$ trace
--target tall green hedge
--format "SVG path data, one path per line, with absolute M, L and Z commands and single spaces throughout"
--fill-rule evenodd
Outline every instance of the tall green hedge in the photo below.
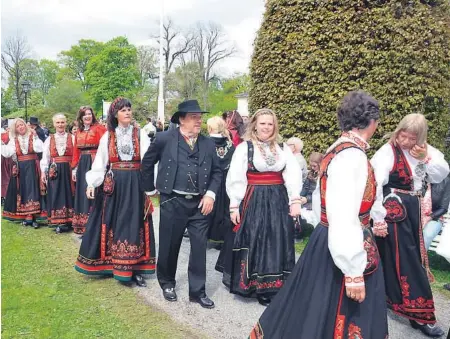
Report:
M 304 139 L 306 153 L 313 151 L 325 151 L 339 134 L 336 118 L 336 110 L 340 100 L 349 90 L 362 89 L 372 94 L 381 103 L 382 119 L 377 134 L 372 142 L 373 149 L 380 147 L 385 141 L 381 137 L 392 130 L 404 115 L 419 112 L 424 113 L 429 121 L 430 133 L 428 142 L 443 150 L 450 119 L 449 113 L 450 95 L 450 14 L 448 0 L 407 0 L 399 1 L 377 0 L 267 0 L 263 22 L 257 36 L 251 66 L 250 111 L 265 107 L 274 108 L 280 119 L 283 137 L 298 136 Z

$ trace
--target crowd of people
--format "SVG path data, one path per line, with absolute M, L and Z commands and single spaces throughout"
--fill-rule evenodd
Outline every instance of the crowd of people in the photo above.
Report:
M 411 326 L 432 338 L 445 334 L 436 323 L 434 302 L 430 283 L 433 279 L 428 263 L 427 251 L 433 239 L 442 230 L 442 219 L 449 209 L 450 191 L 449 165 L 440 151 L 427 143 L 427 121 L 422 114 L 408 114 L 370 161 L 366 153 L 381 118 L 378 101 L 365 92 L 355 90 L 344 97 L 338 109 L 337 118 L 342 134 L 325 153 L 311 152 L 307 162 L 302 153 L 303 141 L 295 136 L 282 143 L 276 112 L 267 108 L 258 109 L 249 119 L 233 110 L 207 120 L 208 137 L 201 133 L 203 111 L 195 99 L 179 104 L 167 131 L 150 119 L 142 129 L 133 121 L 131 101 L 118 96 L 111 104 L 106 121 L 98 122 L 91 106 L 80 107 L 75 124 L 68 128 L 66 115 L 53 115 L 55 133 L 48 135 L 35 118 L 28 123 L 16 118 L 2 135 L 2 176 L 3 218 L 37 228 L 44 218 L 57 234 L 72 230 L 83 237 L 75 266 L 78 272 L 89 275 L 108 275 L 127 285 L 134 280 L 138 286 L 146 286 L 145 275 L 156 273 L 164 299 L 177 302 L 176 277 L 178 254 L 186 230 L 191 245 L 188 268 L 189 300 L 211 309 L 216 305 L 206 293 L 206 256 L 208 243 L 221 251 L 215 266 L 230 293 L 254 299 L 267 308 L 250 333 L 250 338 L 388 338 L 387 309 L 410 320 Z M 295 263 L 295 239 L 301 237 L 305 225 L 312 225 L 314 230 L 300 259 Z M 160 219 L 158 254 L 155 245 L 152 197 L 159 196 Z

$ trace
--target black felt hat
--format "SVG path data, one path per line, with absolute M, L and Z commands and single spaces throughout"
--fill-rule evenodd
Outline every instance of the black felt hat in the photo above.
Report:
M 188 113 L 208 113 L 208 112 L 201 109 L 197 100 L 188 100 L 183 102 L 178 105 L 178 111 L 174 113 L 172 117 L 171 118 L 171 122 L 174 123 L 179 124 L 179 117 L 183 117 Z
M 33 125 L 39 125 L 39 119 L 36 117 L 31 116 L 29 120 L 30 124 Z

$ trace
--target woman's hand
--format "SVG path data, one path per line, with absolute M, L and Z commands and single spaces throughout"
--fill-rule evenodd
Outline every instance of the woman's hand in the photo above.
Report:
M 90 199 L 94 199 L 95 197 L 95 188 L 93 187 L 87 187 L 86 194 L 87 198 Z
M 346 293 L 347 297 L 360 303 L 361 303 L 365 300 L 366 294 L 365 287 L 364 285 L 362 286 L 346 286 Z
M 411 156 L 421 161 L 425 159 L 427 156 L 427 144 L 425 144 L 421 146 L 417 145 L 415 145 L 410 151 Z
M 239 211 L 237 208 L 236 210 L 230 211 L 230 215 L 231 221 L 232 221 L 234 225 L 238 225 L 241 222 L 240 217 Z
M 301 206 L 300 202 L 296 202 L 290 205 L 290 216 L 294 218 L 300 216 L 301 212 Z
M 44 185 L 48 184 L 47 183 L 47 177 L 45 173 L 42 173 L 41 176 L 41 180 Z

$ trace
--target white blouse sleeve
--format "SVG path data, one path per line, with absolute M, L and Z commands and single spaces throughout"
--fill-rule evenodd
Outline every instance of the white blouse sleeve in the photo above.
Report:
M 149 137 L 148 136 L 148 135 L 144 129 L 140 129 L 140 152 L 141 160 L 142 160 L 149 147 L 151 142 Z
M 248 147 L 246 141 L 237 146 L 232 158 L 226 180 L 226 187 L 227 193 L 230 199 L 230 208 L 238 208 L 245 195 L 247 187 L 247 178 L 248 156 Z
M 368 168 L 367 157 L 361 150 L 355 149 L 348 149 L 336 155 L 328 167 L 328 172 L 326 196 L 326 211 L 329 224 L 329 235 L 328 244 L 331 255 L 336 266 L 343 272 L 345 276 L 354 278 L 362 276 L 367 263 L 367 256 L 364 246 L 363 232 L 359 217 L 360 208 L 366 186 L 368 174 Z
M 388 182 L 390 173 L 394 165 L 394 155 L 391 144 L 384 144 L 375 154 L 371 160 L 371 165 L 373 166 L 375 177 L 377 184 L 376 199 L 374 204 L 371 210 L 371 217 L 375 223 L 384 223 L 386 214 L 386 210 L 383 205 L 384 196 L 383 193 L 383 188 Z
M 100 186 L 103 182 L 107 166 L 109 161 L 108 142 L 108 132 L 104 132 L 106 133 L 101 137 L 96 155 L 90 171 L 86 172 L 86 181 L 88 187 L 96 187 Z
M 39 153 L 43 152 L 44 142 L 43 144 L 42 140 L 37 137 L 34 137 L 33 144 L 33 148 L 34 152 Z
M 42 158 L 40 162 L 40 164 L 41 172 L 43 173 L 48 171 L 48 169 L 50 162 L 50 139 L 52 138 L 47 138 L 44 143 L 43 150 Z
M 294 198 L 299 198 L 303 183 L 302 176 L 302 170 L 297 160 L 288 146 L 285 143 L 283 146 L 283 150 L 286 160 L 286 164 L 282 174 L 288 194 L 289 200 L 290 203 Z
M 428 181 L 431 183 L 439 183 L 446 178 L 449 173 L 449 164 L 445 159 L 443 154 L 438 150 L 432 146 L 428 145 L 428 149 L 429 161 L 425 166 L 428 177 Z
M 15 139 L 10 139 L 9 143 L 5 145 L 1 145 L 1 155 L 6 158 L 9 158 L 13 156 L 16 152 L 16 150 Z

